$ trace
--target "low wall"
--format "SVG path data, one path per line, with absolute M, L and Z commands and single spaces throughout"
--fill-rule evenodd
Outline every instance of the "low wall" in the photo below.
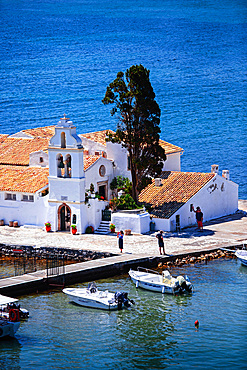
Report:
M 130 229 L 133 233 L 144 234 L 150 231 L 150 220 L 151 222 L 150 216 L 148 212 L 142 212 L 136 213 L 136 211 L 130 212 L 132 211 L 119 211 L 121 212 L 116 212 L 112 214 L 112 218 L 111 222 L 116 225 L 116 231 L 124 230 L 126 229 Z

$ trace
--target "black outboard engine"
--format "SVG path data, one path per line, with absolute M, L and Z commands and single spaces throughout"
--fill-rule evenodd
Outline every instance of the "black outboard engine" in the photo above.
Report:
M 118 308 L 119 310 L 122 309 L 123 304 L 127 308 L 131 306 L 128 298 L 128 293 L 126 292 L 116 292 L 115 295 L 115 300 L 118 304 Z
M 88 288 L 87 288 L 90 292 L 91 293 L 96 293 L 97 291 L 97 287 L 95 283 L 96 282 L 92 282 L 88 284 Z

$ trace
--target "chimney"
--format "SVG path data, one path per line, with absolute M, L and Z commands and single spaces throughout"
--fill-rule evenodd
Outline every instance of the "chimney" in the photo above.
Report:
M 162 185 L 161 180 L 161 178 L 155 178 L 155 186 L 161 186 Z
M 211 165 L 211 173 L 213 173 L 218 174 L 219 170 L 219 165 L 213 164 L 215 165 Z
M 230 178 L 229 174 L 229 170 L 222 170 L 222 177 L 223 177 L 227 180 L 231 179 Z

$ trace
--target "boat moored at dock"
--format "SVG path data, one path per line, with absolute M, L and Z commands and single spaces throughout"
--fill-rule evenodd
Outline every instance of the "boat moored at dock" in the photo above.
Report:
M 0 318 L 9 318 L 9 314 L 11 311 L 12 310 L 18 310 L 20 319 L 25 319 L 29 317 L 29 312 L 27 309 L 21 308 L 19 303 L 18 300 L 18 299 L 5 296 L 0 294 Z
M 242 249 L 241 251 L 240 249 L 236 251 L 235 254 L 235 255 L 244 266 L 247 266 L 247 250 Z
M 136 288 L 142 288 L 148 290 L 162 293 L 175 294 L 192 293 L 193 287 L 187 276 L 172 277 L 168 270 L 163 271 L 162 274 L 152 270 L 143 268 L 142 267 L 138 267 L 137 271 L 130 269 L 129 275 L 136 286 Z
M 89 283 L 88 288 L 66 288 L 61 291 L 67 295 L 68 295 L 72 302 L 85 307 L 95 308 L 107 310 L 119 310 L 123 308 L 129 308 L 135 301 L 128 299 L 128 293 L 119 291 L 112 293 L 107 290 L 105 291 L 99 291 L 95 283 Z

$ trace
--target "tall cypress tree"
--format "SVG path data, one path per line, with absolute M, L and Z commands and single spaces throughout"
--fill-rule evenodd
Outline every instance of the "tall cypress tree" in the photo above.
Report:
M 152 181 L 152 177 L 156 177 L 160 175 L 166 157 L 164 149 L 159 145 L 160 123 L 160 110 L 159 106 L 155 100 L 155 94 L 149 79 L 149 71 L 141 65 L 132 65 L 125 73 L 119 72 L 115 80 L 108 85 L 104 99 L 101 101 L 105 104 L 112 104 L 114 105 L 111 111 L 112 116 L 117 113 L 121 116 L 115 134 L 109 134 L 109 141 L 121 143 L 123 147 L 127 148 L 129 156 L 132 179 L 132 197 L 137 203 L 139 192 Z

